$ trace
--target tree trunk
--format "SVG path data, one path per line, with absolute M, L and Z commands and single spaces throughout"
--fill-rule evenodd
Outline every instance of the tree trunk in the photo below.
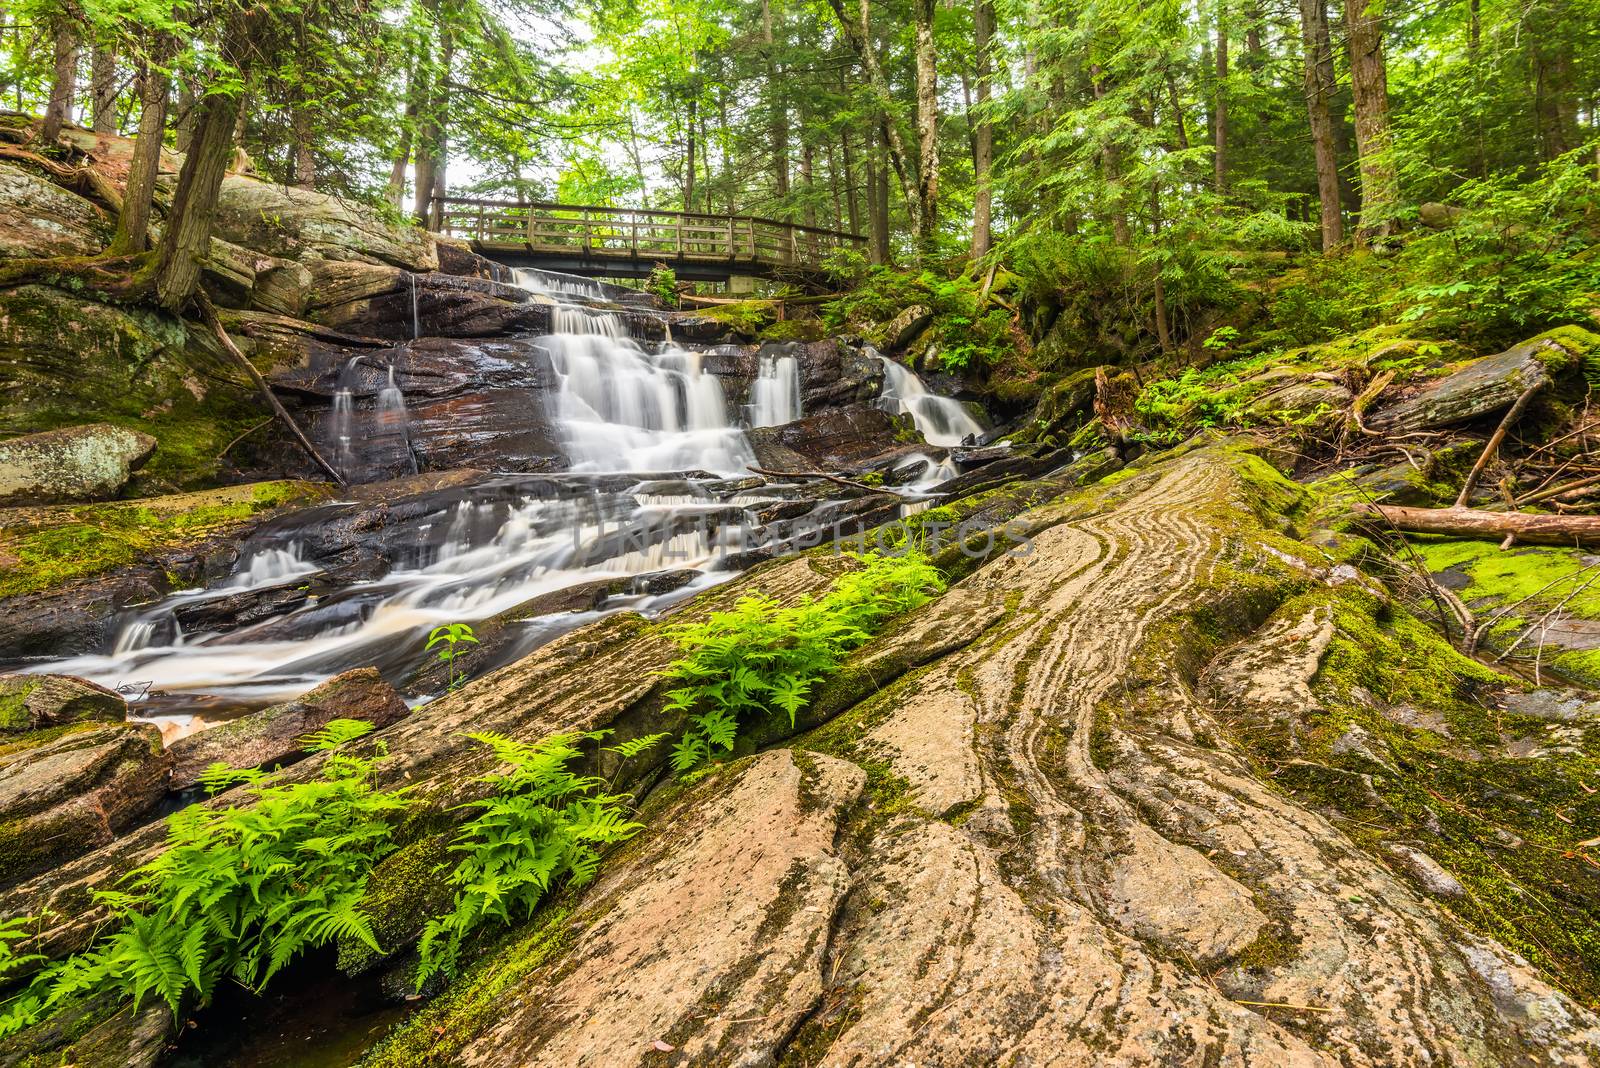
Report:
M 914 0 L 916 52 L 917 128 L 919 142 L 918 195 L 919 209 L 916 222 L 917 251 L 919 262 L 931 258 L 936 250 L 938 226 L 939 167 L 936 50 L 933 31 L 935 0 Z
M 1303 39 L 1305 94 L 1314 153 L 1320 211 L 1321 242 L 1324 252 L 1330 251 L 1343 241 L 1342 205 L 1331 101 L 1335 89 L 1333 61 L 1325 0 L 1298 0 Z
M 199 101 L 188 76 L 180 79 L 175 127 L 175 148 L 180 153 L 187 153 L 192 142 L 199 113 Z
M 310 112 L 302 105 L 297 105 L 292 109 L 291 120 L 294 142 L 294 186 L 303 189 L 312 189 L 315 184 L 315 161 L 312 149 L 313 135 Z
M 1512 535 L 1519 543 L 1600 546 L 1600 516 L 1556 515 L 1513 512 L 1493 512 L 1457 507 L 1435 509 L 1379 505 L 1358 502 L 1353 506 L 1358 514 L 1378 518 L 1402 531 L 1501 540 Z
M 693 202 L 696 174 L 697 102 L 692 94 L 687 101 L 687 119 L 685 127 L 685 173 L 682 187 L 683 201 L 683 211 L 694 212 Z
M 116 108 L 117 86 L 116 80 L 117 64 L 115 48 L 109 44 L 99 44 L 93 50 L 91 68 L 92 129 L 97 134 L 115 134 L 118 127 L 118 118 Z
M 53 71 L 49 97 L 39 134 L 42 145 L 47 148 L 53 147 L 70 115 L 73 100 L 79 49 L 75 25 L 69 20 L 62 16 L 56 23 L 53 38 Z
M 1399 201 L 1398 179 L 1391 153 L 1392 141 L 1389 119 L 1381 12 L 1370 6 L 1371 0 L 1344 0 L 1347 28 L 1355 122 L 1361 181 L 1361 216 L 1359 231 L 1362 240 L 1385 236 L 1393 231 L 1395 211 Z
M 848 213 L 848 229 L 853 234 L 861 234 L 858 198 L 857 173 L 851 148 L 848 128 L 840 132 L 843 173 L 845 187 L 846 205 Z
M 237 96 L 218 92 L 205 96 L 199 106 L 192 143 L 184 161 L 161 242 L 156 273 L 156 286 L 159 303 L 174 314 L 180 311 L 197 290 L 203 263 L 209 252 L 213 216 L 223 178 L 233 153 L 234 130 L 241 102 Z
M 1123 200 L 1124 192 L 1122 184 L 1120 148 L 1113 139 L 1107 138 L 1101 150 L 1101 165 L 1112 204 L 1111 218 L 1114 240 L 1119 245 L 1125 246 L 1131 244 L 1131 232 Z M 1102 100 L 1106 94 L 1102 70 L 1097 66 L 1091 66 L 1090 71 L 1091 89 L 1096 100 Z
M 829 4 L 862 64 L 869 84 L 877 98 L 881 109 L 880 128 L 889 157 L 902 191 L 914 231 L 921 233 L 920 214 L 921 200 L 919 190 L 909 168 L 909 159 L 893 109 L 894 97 L 877 55 L 871 35 L 870 0 L 859 0 L 859 21 L 854 23 L 846 16 L 842 0 L 829 0 Z M 931 0 L 917 0 L 918 4 L 931 4 Z M 887 252 L 887 234 L 883 245 Z
M 762 0 L 761 10 L 762 24 L 762 37 L 767 76 L 766 90 L 775 196 L 780 201 L 786 201 L 789 193 L 788 116 L 781 85 L 781 72 L 776 62 L 774 46 L 774 19 L 771 0 Z
M 1214 187 L 1219 194 L 1226 190 L 1227 159 L 1229 126 L 1227 81 L 1229 72 L 1229 57 L 1225 7 L 1219 4 L 1217 14 L 1215 64 L 1215 70 L 1217 79 L 1213 115 L 1214 173 Z M 1352 0 L 1352 2 L 1365 2 L 1365 0 Z
M 801 214 L 804 225 L 814 228 L 817 224 L 816 191 L 814 177 L 815 156 L 813 143 L 807 138 L 802 140 L 800 170 L 803 201 Z
M 992 91 L 993 66 L 991 52 L 991 43 L 995 28 L 995 12 L 992 0 L 976 0 L 974 7 L 974 32 L 977 114 L 974 144 L 974 221 L 971 254 L 975 260 L 984 257 L 991 247 L 993 128 L 987 110 Z
M 868 159 L 868 186 L 867 193 L 870 235 L 870 259 L 873 264 L 886 265 L 890 262 L 889 217 L 889 167 L 881 133 L 873 139 Z
M 163 35 L 152 47 L 152 54 L 144 63 L 138 81 L 141 106 L 136 137 L 117 229 L 110 248 L 112 255 L 130 255 L 145 251 L 154 190 L 158 175 L 171 87 L 164 65 L 177 44 L 169 35 Z

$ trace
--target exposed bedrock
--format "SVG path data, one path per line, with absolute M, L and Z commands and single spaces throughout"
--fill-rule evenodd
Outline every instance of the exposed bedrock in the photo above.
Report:
M 621 1046 L 607 1064 L 653 1063 L 655 1042 L 716 1061 L 858 1065 L 1020 1063 L 1587 1064 L 1600 1044 L 1598 1021 L 1511 951 L 1472 932 L 1433 900 L 1413 855 L 1366 849 L 1325 813 L 1263 779 L 1196 691 L 1204 666 L 1236 639 L 1255 633 L 1286 600 L 1345 577 L 1323 555 L 1275 530 L 1297 494 L 1260 460 L 1226 447 L 1195 452 L 1027 512 L 1031 549 L 994 559 L 860 656 L 890 664 L 897 642 L 935 651 L 875 680 L 879 689 L 793 744 L 686 793 L 666 817 L 648 804 L 650 830 L 620 855 L 601 886 L 500 948 L 383 1049 L 376 1063 L 571 1064 L 574 1026 Z M 788 760 L 818 777 L 813 819 L 845 802 L 839 760 L 866 771 L 868 786 L 825 865 L 794 842 L 808 824 L 724 817 L 733 796 L 755 814 L 784 804 Z M 654 932 L 647 990 L 617 971 L 661 904 L 693 896 L 702 915 L 752 918 Z M 1296 641 L 1274 692 L 1298 715 L 1314 715 L 1307 688 L 1319 657 L 1315 626 Z M 755 856 L 792 857 L 789 889 L 773 898 L 765 878 L 741 879 Z M 935 644 L 919 617 L 955 610 L 976 625 Z M 758 799 L 740 793 L 770 776 Z M 823 939 L 825 952 L 796 952 Z

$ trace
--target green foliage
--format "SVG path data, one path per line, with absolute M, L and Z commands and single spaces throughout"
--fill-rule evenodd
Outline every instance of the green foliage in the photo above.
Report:
M 604 847 L 630 838 L 642 826 L 623 817 L 632 797 L 604 792 L 604 779 L 575 774 L 569 765 L 581 755 L 580 742 L 603 739 L 610 731 L 558 734 L 532 745 L 487 732 L 467 736 L 490 747 L 505 768 L 478 780 L 492 786 L 491 796 L 467 805 L 480 811 L 462 830 L 451 848 L 465 855 L 449 877 L 457 888 L 452 911 L 429 921 L 419 944 L 420 960 L 415 980 L 419 988 L 437 973 L 454 974 L 463 940 L 486 921 L 509 922 L 529 914 L 550 889 L 563 880 L 579 886 L 594 878 Z M 626 757 L 636 756 L 665 737 L 655 735 L 607 748 Z
M 435 656 L 446 666 L 448 691 L 455 691 L 465 684 L 467 678 L 464 669 L 458 669 L 456 661 L 467 653 L 464 646 L 478 643 L 471 626 L 464 623 L 451 623 L 434 628 L 429 634 L 425 650 L 439 649 Z
M 984 368 L 1001 363 L 1015 354 L 1010 312 L 981 300 L 981 283 L 966 273 L 949 278 L 929 270 L 911 274 L 885 267 L 867 268 L 857 288 L 822 307 L 823 322 L 833 330 L 888 320 L 906 308 L 919 304 L 933 311 L 931 330 L 935 348 L 945 370 L 953 372 Z
M 741 725 L 775 714 L 784 714 L 791 724 L 817 683 L 837 671 L 846 653 L 865 643 L 890 619 L 921 604 L 943 587 L 939 574 L 920 553 L 903 556 L 872 555 L 859 558 L 865 567 L 842 575 L 827 594 L 786 607 L 771 599 L 757 596 L 743 597 L 731 610 L 714 613 L 704 622 L 677 626 L 672 635 L 685 655 L 664 673 L 683 684 L 670 691 L 667 710 L 688 714 L 689 727 L 673 751 L 672 764 L 681 775 L 734 748 Z
M 138 1004 L 156 996 L 176 1014 L 189 997 L 205 1000 L 224 979 L 258 992 L 301 952 L 349 937 L 377 947 L 360 904 L 371 867 L 390 850 L 391 823 L 410 803 L 401 791 L 378 791 L 371 783 L 374 761 L 335 753 L 327 755 L 320 780 L 279 786 L 253 785 L 254 803 L 248 807 L 191 806 L 169 818 L 167 848 L 159 857 L 128 875 L 124 889 L 99 891 L 96 897 L 112 911 L 114 929 L 87 950 L 45 968 L 7 1002 L 0 1017 L 0 1036 L 17 1032 L 71 1002 L 106 996 L 130 997 Z
M 644 285 L 645 290 L 659 298 L 663 303 L 670 307 L 678 307 L 678 281 L 675 271 L 670 267 L 658 263 L 652 269 Z

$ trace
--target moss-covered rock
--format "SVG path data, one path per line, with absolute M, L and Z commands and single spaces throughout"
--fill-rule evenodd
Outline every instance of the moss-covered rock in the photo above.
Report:
M 42 674 L 36 675 L 0 675 L 0 736 L 68 726 L 87 721 L 121 723 L 126 717 L 126 701 L 118 694 L 87 680 L 71 676 Z

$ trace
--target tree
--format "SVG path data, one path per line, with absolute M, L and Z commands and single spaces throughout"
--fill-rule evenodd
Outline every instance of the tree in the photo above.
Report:
M 1331 101 L 1335 88 L 1333 59 L 1327 17 L 1326 0 L 1299 0 L 1306 104 L 1312 141 L 1320 215 L 1321 246 L 1325 252 L 1337 247 L 1343 240 L 1342 207 Z
M 1393 154 L 1383 37 L 1382 0 L 1344 0 L 1361 183 L 1361 214 L 1359 233 L 1364 241 L 1391 233 L 1399 200 L 1398 178 Z
M 971 253 L 974 259 L 980 259 L 988 253 L 992 238 L 992 177 L 994 131 L 988 108 L 992 94 L 993 58 L 991 54 L 992 41 L 995 30 L 995 12 L 992 0 L 974 0 L 974 42 L 976 74 L 976 119 L 974 135 L 974 217 Z
M 938 230 L 939 184 L 938 108 L 936 57 L 934 34 L 934 0 L 914 0 L 915 15 L 918 158 L 916 240 L 919 259 L 925 260 L 934 254 Z

